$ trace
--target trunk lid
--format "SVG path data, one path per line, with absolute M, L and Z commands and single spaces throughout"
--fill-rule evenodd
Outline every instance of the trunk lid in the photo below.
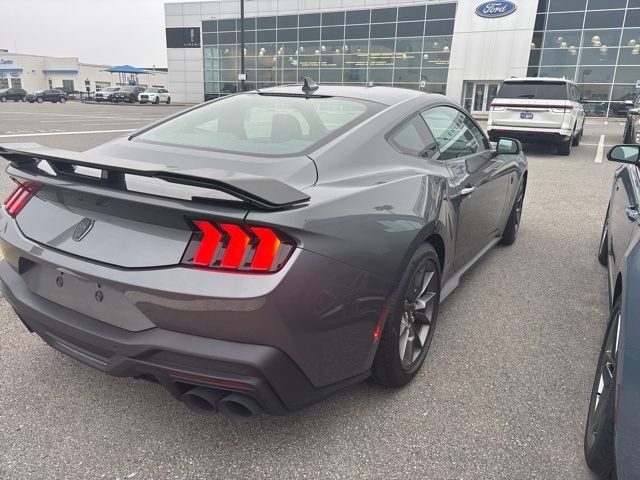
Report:
M 159 168 L 159 175 L 176 175 L 207 181 L 212 172 L 231 184 L 240 174 L 248 174 L 249 181 L 239 183 L 247 192 L 260 191 L 266 181 L 266 187 L 279 186 L 281 191 L 292 185 L 299 187 L 312 185 L 316 179 L 315 165 L 308 157 L 268 159 L 270 165 L 255 165 L 248 159 L 239 161 L 211 152 L 194 152 L 190 149 L 144 145 L 132 148 L 133 141 L 126 148 L 115 145 L 82 153 L 44 149 L 31 151 L 55 158 L 65 158 L 76 165 L 72 176 L 53 176 L 39 175 L 14 163 L 8 170 L 12 176 L 45 183 L 16 216 L 17 224 L 26 237 L 41 244 L 73 255 L 124 268 L 147 268 L 180 264 L 193 232 L 190 220 L 201 217 L 241 224 L 252 206 L 231 193 L 192 184 L 184 184 L 174 179 L 150 178 L 146 169 Z M 101 183 L 101 170 L 87 166 L 91 158 L 104 160 L 95 166 L 111 163 L 119 168 L 134 166 L 143 174 L 125 173 L 122 178 L 126 188 L 121 184 L 116 188 Z M 269 172 L 270 178 L 253 175 L 259 171 Z M 134 158 L 152 158 L 152 163 Z M 127 159 L 117 156 L 125 152 L 129 154 Z M 39 166 L 42 171 L 50 161 Z
M 495 100 L 492 104 L 490 113 L 492 122 L 492 126 L 545 128 L 554 129 L 558 129 L 562 127 L 566 115 L 571 111 L 572 107 L 571 102 L 567 100 L 552 100 L 554 101 L 533 99 L 529 100 L 507 99 Z
M 490 117 L 491 125 L 495 127 L 512 127 L 558 129 L 562 127 L 566 115 L 570 115 L 572 109 L 567 82 L 563 80 L 549 79 L 528 79 L 524 80 L 508 80 L 504 82 L 491 104 Z

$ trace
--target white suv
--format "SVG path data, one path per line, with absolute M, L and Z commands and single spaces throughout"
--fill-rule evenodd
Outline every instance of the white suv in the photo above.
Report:
M 168 104 L 170 104 L 171 100 L 169 92 L 165 88 L 152 87 L 148 88 L 138 95 L 138 101 L 141 103 L 148 103 L 146 102 L 157 104 L 161 102 Z
M 565 79 L 549 78 L 510 78 L 504 82 L 491 104 L 487 127 L 487 131 L 492 142 L 501 137 L 515 138 L 524 142 L 557 143 L 558 154 L 569 155 L 572 147 L 579 145 L 584 129 L 585 112 L 582 103 L 582 98 L 578 88 L 574 83 Z

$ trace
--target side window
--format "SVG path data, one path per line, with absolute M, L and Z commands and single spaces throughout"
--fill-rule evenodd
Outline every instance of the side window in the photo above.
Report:
M 454 108 L 446 106 L 441 106 L 432 108 L 421 113 L 433 136 L 440 151 L 442 160 L 457 158 L 475 154 L 488 150 L 489 146 L 483 134 L 468 116 Z
M 424 122 L 418 115 L 393 132 L 388 138 L 389 143 L 401 152 L 408 155 L 429 158 L 433 157 L 437 150 L 436 143 Z
M 580 100 L 580 92 L 577 86 L 576 85 L 572 85 L 571 90 L 572 88 L 572 101 L 577 102 L 581 101 Z

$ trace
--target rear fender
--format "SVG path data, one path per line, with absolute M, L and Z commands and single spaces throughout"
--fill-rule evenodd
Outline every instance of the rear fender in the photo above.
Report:
M 252 209 L 245 220 L 253 224 L 263 222 L 281 228 L 297 240 L 299 247 L 341 262 L 387 280 L 390 292 L 398 282 L 416 248 L 431 235 L 438 234 L 442 239 L 446 252 L 453 253 L 452 242 L 455 218 L 453 207 L 447 196 L 447 179 L 443 176 L 405 170 L 316 185 L 306 190 L 311 198 L 308 206 L 281 212 L 262 212 Z M 449 259 L 454 257 L 447 254 L 443 270 L 446 274 L 450 269 Z

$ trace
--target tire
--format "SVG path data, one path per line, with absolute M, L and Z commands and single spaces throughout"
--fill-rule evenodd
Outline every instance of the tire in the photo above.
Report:
M 388 305 L 389 309 L 372 367 L 372 381 L 386 387 L 402 387 L 413 379 L 424 362 L 430 346 L 436 326 L 439 308 L 441 281 L 440 265 L 437 253 L 432 245 L 425 243 L 416 250 L 411 259 L 397 289 L 391 297 Z
M 581 129 L 578 134 L 578 135 L 573 138 L 572 142 L 572 146 L 575 147 L 579 146 L 583 133 L 583 129 Z
M 511 245 L 515 242 L 521 221 L 525 191 L 524 183 L 521 183 L 519 188 L 511 211 L 503 232 L 500 242 L 503 245 Z
M 632 143 L 631 140 L 631 122 L 628 118 L 625 124 L 625 127 L 623 135 L 622 142 L 624 144 L 628 144 Z
M 43 103 L 44 101 L 45 100 L 41 97 L 37 97 L 36 99 L 37 103 Z
M 34 101 L 30 100 L 28 100 L 28 103 L 34 103 Z
M 7 101 L 7 99 L 4 95 L 3 97 L 0 97 L 0 101 L 3 102 L 3 103 Z
M 621 305 L 621 295 L 614 304 L 600 353 L 592 390 L 584 437 L 584 450 L 586 463 L 593 472 L 602 477 L 607 477 L 613 472 L 615 464 L 615 450 L 614 446 L 615 434 L 615 405 L 617 358 L 617 340 L 619 328 Z
M 64 103 L 62 104 L 66 103 L 67 99 L 63 97 L 59 99 L 60 103 Z
M 156 98 L 155 98 L 153 103 L 156 105 L 158 105 L 160 103 L 160 99 L 157 95 Z
M 600 264 L 607 267 L 608 261 L 608 233 L 609 209 L 608 207 L 602 230 L 600 243 L 599 245 L 597 257 Z
M 171 99 L 172 98 L 168 97 L 166 103 L 168 105 L 170 105 L 171 101 Z
M 14 99 L 14 102 L 18 102 L 21 100 L 18 99 Z
M 573 138 L 570 139 L 560 144 L 558 144 L 557 149 L 557 153 L 562 156 L 568 156 L 570 155 L 573 143 Z

